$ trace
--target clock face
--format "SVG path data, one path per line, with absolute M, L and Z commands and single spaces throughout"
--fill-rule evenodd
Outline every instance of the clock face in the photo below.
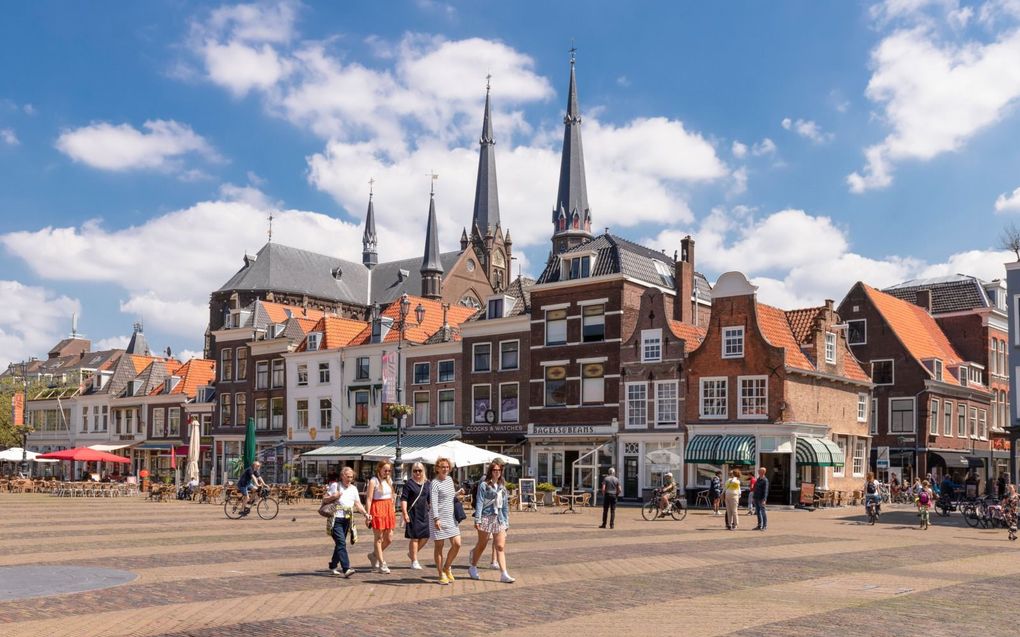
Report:
M 475 269 L 475 264 L 474 260 L 470 259 L 468 259 L 466 263 L 466 267 L 469 272 L 473 272 Z
M 494 265 L 501 267 L 505 266 L 505 258 L 502 252 L 497 250 L 493 255 L 493 261 Z

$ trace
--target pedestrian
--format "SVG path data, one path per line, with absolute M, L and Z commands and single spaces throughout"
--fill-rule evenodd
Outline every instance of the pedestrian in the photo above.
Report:
M 350 565 L 349 557 L 346 547 L 346 537 L 353 524 L 353 511 L 358 510 L 370 520 L 371 516 L 363 506 L 356 486 L 352 484 L 354 476 L 353 469 L 345 466 L 340 475 L 332 474 L 329 478 L 330 483 L 322 502 L 328 504 L 332 503 L 336 505 L 336 512 L 332 519 L 331 535 L 334 541 L 334 550 L 329 564 L 329 568 L 333 575 L 348 578 L 356 572 Z
M 602 486 L 603 506 L 602 523 L 599 528 L 606 529 L 607 517 L 609 517 L 609 528 L 612 529 L 615 525 L 615 512 L 618 498 L 621 494 L 621 484 L 615 473 L 615 468 L 608 468 L 608 475 L 604 478 Z
M 460 530 L 454 517 L 454 500 L 457 496 L 457 490 L 452 479 L 449 475 L 454 466 L 450 459 L 441 457 L 436 459 L 435 468 L 436 474 L 430 485 L 430 502 L 432 522 L 429 538 L 433 540 L 435 565 L 439 573 L 439 584 L 447 585 L 455 581 L 452 571 L 452 565 L 461 546 Z M 443 548 L 446 540 L 450 541 L 450 547 L 444 562 Z
M 761 466 L 758 470 L 758 476 L 755 483 L 754 494 L 754 499 L 758 524 L 754 529 L 763 531 L 767 530 L 767 512 L 766 507 L 769 488 L 769 481 L 766 475 L 767 469 Z
M 505 486 L 503 475 L 505 464 L 502 459 L 496 458 L 488 466 L 485 479 L 478 484 L 474 510 L 474 522 L 478 537 L 477 544 L 470 554 L 469 576 L 476 580 L 480 579 L 477 564 L 485 551 L 490 536 L 496 550 L 496 561 L 499 565 L 501 572 L 500 583 L 512 583 L 516 580 L 508 574 L 505 550 L 506 536 L 509 526 L 509 494 Z
M 721 471 L 716 471 L 710 482 L 709 491 L 709 499 L 712 505 L 713 515 L 720 515 L 719 507 L 722 488 Z
M 997 482 L 997 496 L 1001 499 L 1006 497 L 1007 491 L 1007 478 L 1005 472 L 1000 472 Z
M 371 515 L 370 526 L 374 535 L 374 549 L 368 555 L 371 566 L 379 573 L 389 574 L 390 570 L 385 560 L 384 551 L 392 543 L 392 532 L 396 525 L 392 481 L 391 477 L 392 465 L 389 461 L 383 461 L 376 466 L 376 475 L 372 477 L 367 487 L 366 502 L 370 504 L 370 511 Z
M 736 530 L 738 523 L 738 507 L 741 490 L 740 473 L 740 469 L 733 469 L 730 473 L 730 477 L 725 484 L 725 506 L 726 526 L 727 530 Z
M 757 479 L 753 472 L 749 479 L 749 485 L 747 496 L 747 515 L 755 515 L 754 498 L 754 486 Z
M 426 478 L 424 464 L 417 462 L 412 465 L 411 478 L 403 486 L 400 501 L 405 530 L 404 535 L 409 541 L 408 556 L 411 562 L 411 570 L 423 570 L 418 558 L 419 551 L 423 549 L 429 538 L 430 517 L 429 512 L 430 483 Z
M 1009 539 L 1012 541 L 1017 539 L 1018 526 L 1018 509 L 1020 509 L 1020 495 L 1018 495 L 1015 484 L 1007 483 L 1005 489 L 1005 494 L 1001 502 L 1005 521 L 1007 526 Z

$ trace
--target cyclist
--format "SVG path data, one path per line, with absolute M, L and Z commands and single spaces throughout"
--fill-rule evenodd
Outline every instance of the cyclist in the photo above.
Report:
M 676 486 L 671 473 L 666 473 L 663 477 L 663 484 L 660 490 L 660 498 L 659 502 L 660 512 L 660 517 L 668 514 L 670 505 L 670 501 L 676 491 Z
M 881 497 L 880 490 L 880 484 L 873 472 L 868 472 L 865 487 L 865 505 L 866 509 L 873 501 L 875 505 L 875 512 L 876 516 L 880 514 Z
M 254 487 L 255 489 L 266 486 L 260 474 L 261 462 L 257 460 L 243 472 L 239 478 L 237 487 L 242 496 L 242 501 L 243 509 L 240 515 L 246 515 L 250 513 L 250 492 Z

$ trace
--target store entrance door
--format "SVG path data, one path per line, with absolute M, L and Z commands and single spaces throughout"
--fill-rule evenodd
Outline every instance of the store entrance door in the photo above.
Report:
M 761 458 L 761 465 L 767 469 L 767 477 L 769 481 L 769 488 L 768 501 L 777 504 L 789 504 L 790 491 L 789 487 L 791 454 L 787 453 L 776 454 L 772 453 L 762 453 Z
M 638 474 L 639 468 L 637 456 L 626 456 L 624 459 L 624 474 L 623 487 L 624 497 L 628 499 L 639 499 L 640 496 Z

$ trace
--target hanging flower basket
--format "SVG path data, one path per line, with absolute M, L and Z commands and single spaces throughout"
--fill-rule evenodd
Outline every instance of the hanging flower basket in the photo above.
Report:
M 406 404 L 390 404 L 387 410 L 387 417 L 390 419 L 400 419 L 413 413 L 413 407 Z

